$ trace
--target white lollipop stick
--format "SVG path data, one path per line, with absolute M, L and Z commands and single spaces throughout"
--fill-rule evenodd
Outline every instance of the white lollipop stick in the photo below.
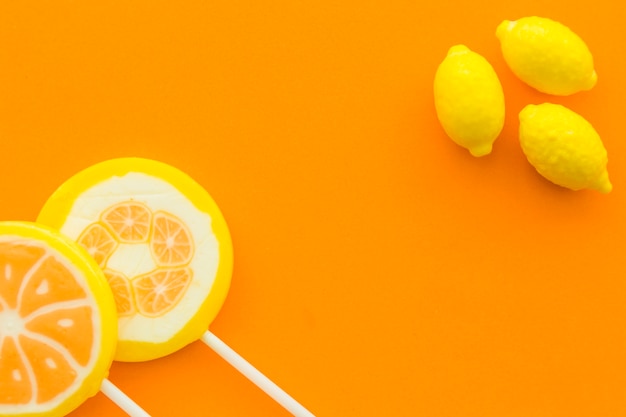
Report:
M 206 331 L 202 337 L 201 340 L 225 360 L 257 386 L 293 415 L 297 417 L 314 417 L 314 415 L 258 370 L 210 331 Z
M 133 417 L 150 417 L 150 415 L 110 381 L 108 379 L 104 379 L 101 386 L 101 392 L 105 395 L 130 416 Z

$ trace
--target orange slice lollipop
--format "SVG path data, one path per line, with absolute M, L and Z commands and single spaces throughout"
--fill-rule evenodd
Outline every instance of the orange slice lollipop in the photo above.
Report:
M 311 413 L 208 330 L 208 326 L 221 308 L 229 287 L 232 269 L 232 247 L 227 226 L 218 208 L 206 191 L 188 176 L 175 168 L 159 162 L 135 158 L 124 158 L 100 163 L 77 174 L 60 187 L 48 200 L 40 213 L 38 221 L 58 229 L 71 238 L 78 240 L 98 260 L 115 294 L 119 316 L 118 346 L 115 358 L 121 361 L 141 361 L 159 358 L 174 352 L 194 341 L 201 340 L 294 415 L 300 417 L 312 417 Z
M 58 233 L 40 225 L 23 222 L 0 222 L 0 416 L 54 417 L 66 415 L 99 390 L 111 364 L 116 344 L 117 321 L 113 296 L 102 272 L 94 260 L 79 245 Z
M 103 162 L 86 169 L 66 181 L 47 201 L 40 213 L 38 221 L 59 230 L 85 247 L 103 269 L 115 294 L 119 316 L 118 344 L 115 359 L 122 361 L 145 361 L 165 356 L 201 338 L 221 307 L 228 291 L 232 269 L 232 245 L 225 221 L 219 209 L 208 193 L 190 177 L 175 168 L 159 162 L 136 158 L 123 158 Z

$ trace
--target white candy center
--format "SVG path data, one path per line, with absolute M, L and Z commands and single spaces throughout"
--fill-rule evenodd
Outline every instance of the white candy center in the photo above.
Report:
M 106 267 L 122 273 L 131 279 L 137 276 L 151 271 L 155 269 L 156 265 L 151 254 L 148 243 L 139 243 L 137 244 L 121 244 L 108 260 Z
M 9 309 L 9 310 L 0 311 L 0 336 L 16 336 L 22 333 L 24 329 L 24 323 L 21 316 L 19 315 L 17 311 Z

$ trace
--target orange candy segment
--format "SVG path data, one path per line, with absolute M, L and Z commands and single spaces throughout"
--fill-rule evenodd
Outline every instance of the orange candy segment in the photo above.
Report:
M 146 242 L 150 233 L 151 219 L 151 212 L 146 206 L 140 203 L 131 201 L 125 201 L 108 208 L 101 216 L 102 222 L 110 228 L 120 242 L 127 243 Z
M 85 290 L 76 279 L 70 279 L 73 275 L 66 265 L 55 257 L 44 255 L 33 268 L 26 273 L 23 278 L 26 282 L 22 284 L 21 298 L 18 301 L 18 310 L 24 316 L 34 312 L 39 309 L 57 303 L 70 302 L 85 299 L 86 294 Z
M 153 255 L 158 265 L 165 266 L 176 266 L 186 264 L 192 259 L 194 249 L 190 234 L 183 222 L 175 216 L 166 212 L 161 211 L 154 214 L 154 234 L 151 240 L 150 245 Z
M 36 316 L 29 320 L 25 327 L 29 331 L 40 335 L 41 339 L 66 348 L 70 356 L 81 366 L 86 366 L 91 356 L 91 350 L 93 342 L 92 338 L 88 337 L 94 333 L 92 318 L 92 308 L 87 305 L 78 306 L 69 308 L 59 308 Z
M 132 290 L 129 279 L 123 274 L 109 269 L 105 269 L 104 273 L 109 285 L 113 292 L 119 317 L 124 317 L 129 316 L 135 313 L 136 309 Z
M 15 308 L 17 307 L 19 291 L 22 285 L 22 279 L 28 272 L 32 270 L 37 262 L 44 256 L 45 250 L 41 247 L 30 247 L 23 245 L 16 245 L 10 242 L 0 242 L 0 307 Z M 19 259 L 19 262 L 14 261 Z
M 109 230 L 102 225 L 97 223 L 95 223 L 85 229 L 78 239 L 78 243 L 87 250 L 90 255 L 95 259 L 99 266 L 104 266 L 111 255 L 115 250 L 118 245 L 118 243 Z
M 140 313 L 148 317 L 159 317 L 166 313 L 176 306 L 184 295 L 192 279 L 192 271 L 188 268 L 180 268 L 176 269 L 166 269 L 156 270 L 150 273 L 134 278 L 132 282 L 132 286 L 137 298 L 137 307 Z
M 2 366 L 0 366 L 0 404 L 11 404 L 18 405 L 27 404 L 33 396 L 32 384 L 30 378 L 29 372 L 17 347 L 16 341 L 12 338 L 7 338 L 1 339 L 0 348 L 0 356 L 2 359 Z
M 0 416 L 57 416 L 66 415 L 98 391 L 111 363 L 116 343 L 115 307 L 112 294 L 98 265 L 76 244 L 60 234 L 36 224 L 21 222 L 0 222 Z
M 78 378 L 79 374 L 77 367 L 68 360 L 69 357 L 62 347 L 57 346 L 53 347 L 48 345 L 45 340 L 38 340 L 23 336 L 19 336 L 19 344 L 30 367 L 29 371 L 34 375 L 34 386 L 36 386 L 36 403 L 44 403 L 50 401 L 60 394 L 67 390 L 74 381 Z M 88 333 L 85 337 L 90 338 Z

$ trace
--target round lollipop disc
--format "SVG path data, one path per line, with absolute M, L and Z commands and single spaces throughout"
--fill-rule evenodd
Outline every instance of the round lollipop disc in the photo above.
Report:
M 230 284 L 233 260 L 231 239 L 226 223 L 218 207 L 206 190 L 185 173 L 164 163 L 140 158 L 124 158 L 106 161 L 85 169 L 69 179 L 47 200 L 37 220 L 59 230 L 85 248 L 103 270 L 115 296 L 119 318 L 118 343 L 115 359 L 121 361 L 145 361 L 168 355 L 201 338 L 223 304 Z
M 0 416 L 56 417 L 68 414 L 99 390 L 113 360 L 117 332 L 116 309 L 112 293 L 101 270 L 91 257 L 73 241 L 46 227 L 28 222 L 0 222 Z

